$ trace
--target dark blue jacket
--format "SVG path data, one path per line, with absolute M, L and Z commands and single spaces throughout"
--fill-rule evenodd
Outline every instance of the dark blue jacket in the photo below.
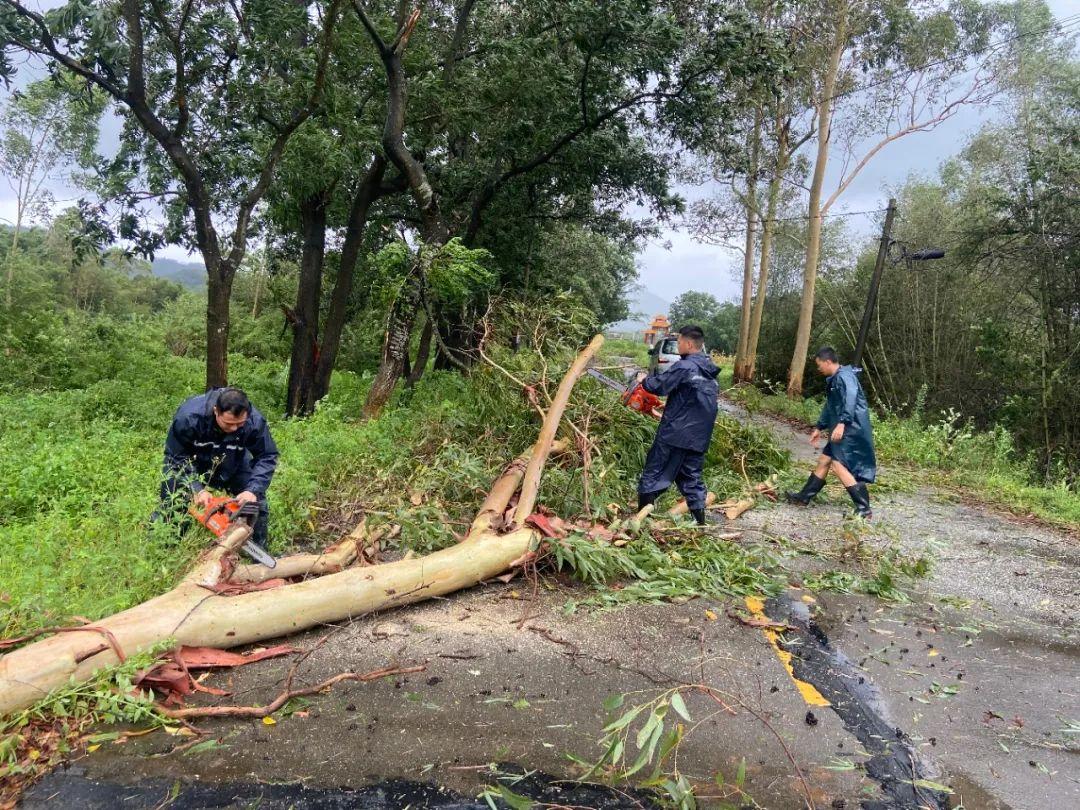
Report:
M 844 365 L 833 375 L 826 380 L 827 398 L 816 426 L 820 430 L 830 432 L 839 423 L 845 424 L 844 438 L 836 445 L 830 441 L 829 446 L 832 456 L 851 472 L 856 480 L 872 484 L 876 476 L 876 460 L 868 404 L 856 371 L 852 366 Z
M 222 389 L 213 389 L 206 393 L 191 397 L 181 404 L 174 417 L 166 439 L 164 458 L 164 475 L 197 492 L 206 486 L 199 478 L 209 473 L 216 485 L 239 484 L 259 497 L 264 496 L 274 474 L 279 453 L 263 415 L 252 406 L 245 424 L 235 432 L 226 434 L 218 427 L 212 410 Z
M 656 441 L 675 447 L 703 453 L 709 446 L 718 410 L 719 387 L 716 379 L 720 370 L 706 354 L 700 352 L 683 357 L 662 374 L 652 374 L 643 381 L 643 387 L 651 393 L 667 397 L 661 423 L 656 436 Z

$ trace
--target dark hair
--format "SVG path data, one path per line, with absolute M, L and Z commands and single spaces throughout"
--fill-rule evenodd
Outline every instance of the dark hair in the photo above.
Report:
M 814 356 L 815 359 L 820 359 L 828 362 L 839 363 L 839 360 L 836 352 L 834 348 L 830 346 L 826 346 L 819 349 Z
M 704 332 L 699 326 L 693 325 L 682 326 L 678 331 L 679 335 L 688 339 L 699 347 L 703 345 L 704 341 Z
M 228 387 L 221 390 L 215 404 L 215 408 L 221 413 L 228 413 L 237 417 L 250 412 L 251 407 L 250 402 L 245 392 L 237 388 L 232 387 Z

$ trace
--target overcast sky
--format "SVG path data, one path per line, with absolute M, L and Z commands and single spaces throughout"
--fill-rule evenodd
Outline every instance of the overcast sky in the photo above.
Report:
M 994 117 L 994 110 L 985 108 L 963 108 L 959 113 L 930 132 L 914 133 L 885 147 L 863 171 L 832 208 L 830 214 L 884 209 L 890 191 L 911 175 L 932 176 L 944 160 L 958 153 L 976 130 Z M 638 256 L 641 284 L 668 302 L 687 290 L 708 291 L 722 300 L 738 299 L 742 262 L 742 253 L 695 241 L 684 229 L 669 228 Z M 852 234 L 870 236 L 878 229 L 878 214 L 845 216 Z M 104 121 L 99 146 L 105 154 L 114 150 L 118 131 L 118 119 L 112 118 Z M 6 182 L 0 185 L 0 219 L 11 223 L 15 214 L 14 195 Z M 1048 4 L 1058 20 L 1080 12 L 1080 0 L 1048 0 Z M 79 192 L 56 182 L 52 187 L 60 209 L 73 203 Z M 837 153 L 830 161 L 825 187 L 827 195 L 837 186 L 842 161 Z M 714 189 L 707 185 L 680 189 L 688 201 L 711 196 Z M 198 260 L 177 247 L 169 247 L 158 254 L 170 258 Z M 32 7 L 55 6 L 55 0 L 38 1 Z M 0 92 L 0 100 L 6 100 L 6 92 Z M 812 140 L 803 151 L 813 148 Z M 28 71 L 19 78 L 25 82 Z
M 830 210 L 830 214 L 885 209 L 890 192 L 912 175 L 933 176 L 943 162 L 960 151 L 975 132 L 996 115 L 993 109 L 967 107 L 932 131 L 911 134 L 885 147 L 864 169 Z M 668 301 L 689 290 L 707 291 L 722 300 L 736 300 L 741 296 L 742 253 L 695 241 L 684 229 L 667 229 L 662 237 L 650 244 L 638 258 L 640 281 L 647 289 Z M 881 215 L 845 216 L 851 234 L 869 237 L 880 229 Z M 1080 13 L 1080 0 L 1048 0 L 1048 4 L 1057 20 Z M 839 153 L 830 157 L 825 184 L 826 196 L 838 186 L 842 164 Z M 681 189 L 688 200 L 712 196 L 714 188 L 705 187 Z M 812 140 L 801 151 L 813 157 L 814 144 Z

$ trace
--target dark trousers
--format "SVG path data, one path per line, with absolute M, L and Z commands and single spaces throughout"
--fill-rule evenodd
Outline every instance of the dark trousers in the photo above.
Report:
M 639 494 L 661 493 L 666 490 L 674 483 L 686 500 L 689 509 L 704 509 L 708 492 L 703 479 L 704 453 L 671 446 L 655 440 L 648 453 L 638 487 Z
M 151 520 L 164 520 L 168 522 L 187 520 L 187 510 L 191 500 L 190 490 L 174 478 L 165 478 L 161 484 L 159 509 L 152 515 Z M 253 528 L 252 541 L 264 549 L 267 547 L 269 510 L 266 498 L 262 495 L 256 502 L 258 513 Z M 223 481 L 211 476 L 209 483 L 210 487 L 223 490 L 230 495 L 235 496 L 247 489 L 247 479 Z

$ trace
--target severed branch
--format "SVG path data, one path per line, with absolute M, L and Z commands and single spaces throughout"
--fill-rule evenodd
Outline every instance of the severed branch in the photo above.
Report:
M 426 670 L 426 665 L 417 665 L 410 667 L 388 667 L 364 673 L 347 672 L 338 674 L 315 685 L 294 690 L 290 688 L 294 672 L 290 672 L 285 688 L 275 699 L 265 706 L 220 706 L 188 707 L 176 709 L 157 704 L 154 709 L 164 716 L 179 720 L 188 720 L 207 717 L 241 717 L 260 718 L 270 716 L 292 699 L 322 692 L 341 682 L 368 682 L 395 675 L 419 672 Z
M 380 541 L 385 532 L 381 530 L 374 532 L 369 536 L 366 530 L 366 520 L 362 520 L 345 538 L 318 554 L 299 554 L 281 558 L 276 567 L 272 569 L 262 565 L 248 565 L 238 566 L 229 578 L 229 583 L 244 584 L 256 584 L 272 579 L 317 576 L 341 571 L 358 561 L 362 564 L 373 560 L 378 551 Z

